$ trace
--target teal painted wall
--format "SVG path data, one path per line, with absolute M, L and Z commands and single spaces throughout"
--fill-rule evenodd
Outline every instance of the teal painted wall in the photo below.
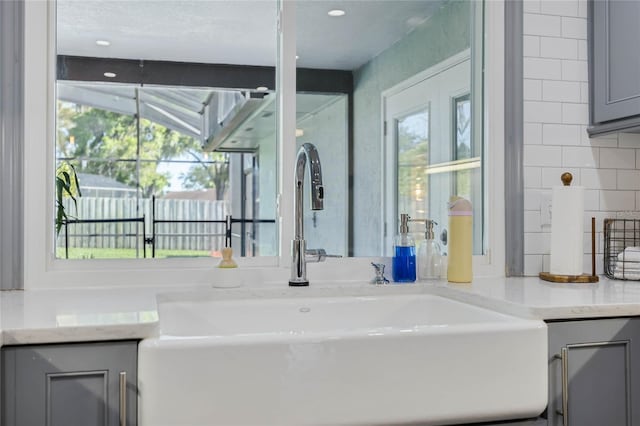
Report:
M 470 48 L 471 32 L 471 1 L 448 1 L 430 18 L 419 27 L 354 72 L 354 174 L 353 178 L 354 210 L 357 220 L 354 221 L 354 256 L 373 256 L 381 254 L 380 233 L 384 207 L 373 211 L 370 206 L 382 206 L 382 194 L 380 190 L 382 183 L 381 159 L 383 154 L 381 144 L 381 96 L 382 92 L 464 50 Z

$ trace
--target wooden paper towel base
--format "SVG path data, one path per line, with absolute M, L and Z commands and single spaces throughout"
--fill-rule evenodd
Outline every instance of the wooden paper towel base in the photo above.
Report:
M 595 283 L 599 281 L 599 277 L 596 275 L 590 275 L 586 274 L 578 275 L 564 275 L 552 274 L 548 272 L 540 272 L 539 275 L 540 279 L 547 281 L 559 283 Z

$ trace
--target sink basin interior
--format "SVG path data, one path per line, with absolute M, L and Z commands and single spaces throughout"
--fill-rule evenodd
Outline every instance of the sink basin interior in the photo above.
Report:
M 138 359 L 139 417 L 141 426 L 182 426 L 186 424 L 269 425 L 459 424 L 537 416 L 547 404 L 547 334 L 544 322 L 517 318 L 434 295 L 421 294 L 376 296 L 299 297 L 241 300 L 166 300 L 159 303 L 160 336 L 140 342 Z
M 171 302 L 160 303 L 159 310 L 162 335 L 185 336 L 243 336 L 263 334 L 297 334 L 368 331 L 373 332 L 394 329 L 406 332 L 423 328 L 452 327 L 464 325 L 503 324 L 513 322 L 513 318 L 496 312 L 432 295 L 396 295 L 392 296 L 299 298 L 279 299 Z

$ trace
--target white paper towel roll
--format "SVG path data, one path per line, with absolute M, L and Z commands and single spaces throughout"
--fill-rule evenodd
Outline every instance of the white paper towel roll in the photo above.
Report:
M 583 273 L 584 205 L 584 187 L 578 186 L 559 186 L 553 188 L 552 197 L 551 243 L 550 252 L 550 273 L 560 275 L 579 275 Z

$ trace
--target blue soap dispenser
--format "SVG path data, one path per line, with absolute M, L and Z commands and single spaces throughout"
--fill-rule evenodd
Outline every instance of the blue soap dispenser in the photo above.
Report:
M 394 248 L 394 256 L 392 262 L 392 276 L 394 282 L 403 283 L 415 282 L 416 278 L 416 256 L 415 243 L 413 239 L 409 234 L 409 228 L 408 223 L 410 218 L 408 214 L 400 214 L 400 233 L 395 237 Z

